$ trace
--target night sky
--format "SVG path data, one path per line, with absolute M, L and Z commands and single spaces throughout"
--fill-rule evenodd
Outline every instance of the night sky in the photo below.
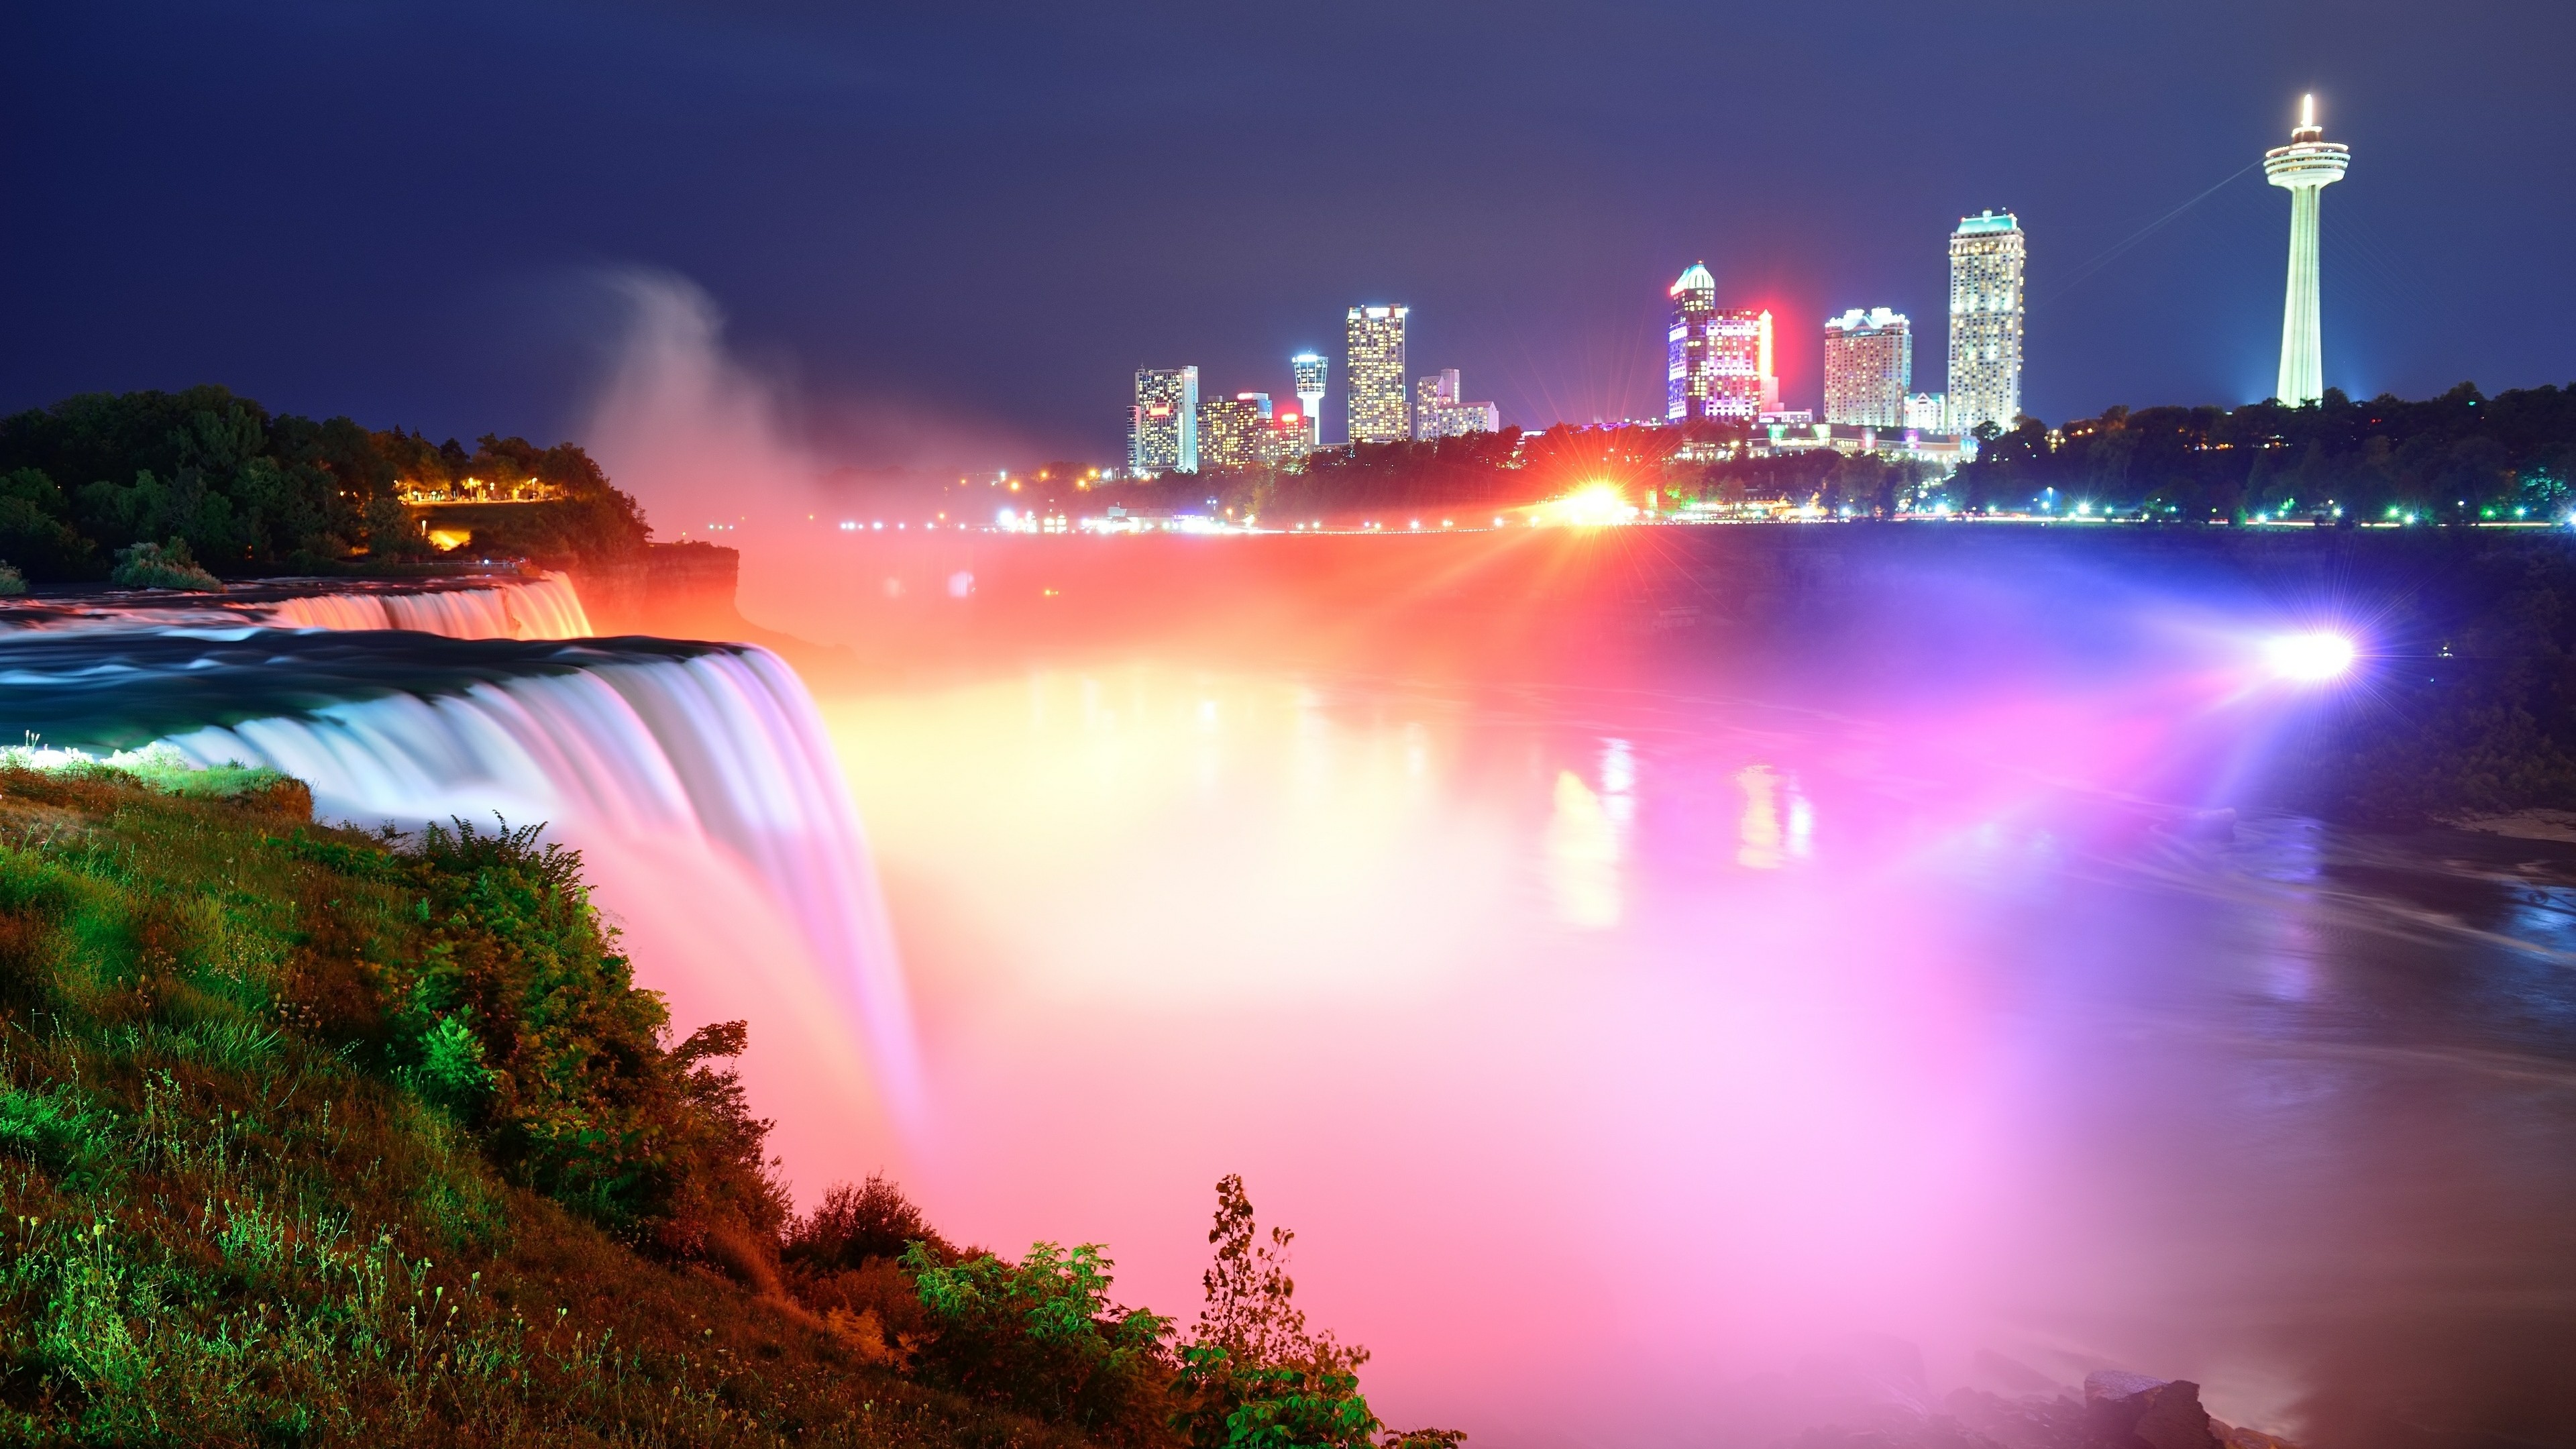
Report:
M 2115 403 L 2238 402 L 2268 393 L 2277 351 L 2288 200 L 2245 166 L 2285 136 L 2303 88 L 2356 160 L 2323 204 L 2327 383 L 2357 394 L 2564 383 L 2576 377 L 2576 108 L 2565 78 L 2576 13 L 2564 0 L 2485 4 L 1386 4 L 1097 6 L 601 3 L 416 4 L 337 0 L 309 5 L 30 4 L 0 18 L 0 408 L 86 391 L 221 382 L 278 408 L 458 434 L 578 435 L 617 326 L 611 272 L 652 268 L 701 286 L 730 320 L 727 338 L 827 457 L 858 464 L 1011 465 L 1050 455 L 1115 461 L 1133 368 L 1197 362 L 1209 389 L 1288 391 L 1285 356 L 1306 346 L 1337 354 L 1347 304 L 1409 302 L 1414 373 L 1451 365 L 1518 425 L 1660 413 L 1663 285 L 1704 257 L 1727 304 L 1775 308 L 1789 404 L 1818 402 L 1820 319 L 1847 306 L 1894 305 L 1917 319 L 1917 388 L 1942 385 L 1944 234 L 1965 211 L 2013 208 L 2032 237 L 2026 406 L 2054 422 Z M 2105 262 L 2104 255 L 2211 186 L 2209 197 Z

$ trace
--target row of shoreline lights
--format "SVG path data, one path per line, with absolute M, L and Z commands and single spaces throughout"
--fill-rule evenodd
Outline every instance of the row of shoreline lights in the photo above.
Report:
M 1527 510 L 1526 526 L 1605 527 L 1633 522 L 1640 511 L 1614 492 L 1603 494 L 1585 490 Z M 1288 532 L 1376 533 L 1386 531 L 1385 523 L 1369 519 L 1352 528 L 1330 529 L 1321 518 L 1289 525 Z M 1037 519 L 1035 510 L 1019 514 L 1005 508 L 997 513 L 996 526 L 1018 532 Z M 886 522 L 843 520 L 836 526 L 843 532 L 883 531 Z M 1427 530 L 1423 519 L 1411 519 L 1406 531 L 1452 530 L 1458 526 L 1453 518 L 1442 518 L 1434 530 Z M 2416 525 L 2420 516 L 2391 509 L 2385 525 Z M 2247 521 L 2258 524 L 2287 521 L 2287 514 L 2253 515 Z M 1932 516 L 1946 518 L 1956 516 L 1946 504 L 1934 507 Z M 1508 518 L 1496 514 L 1488 527 L 1497 529 L 1511 526 Z M 710 523 L 708 532 L 733 531 L 739 526 Z M 2576 513 L 2557 521 L 2562 526 L 2576 527 Z M 2089 519 L 2096 517 L 2087 506 L 2079 507 L 2077 517 Z M 922 522 L 924 530 L 936 530 L 944 519 Z M 969 524 L 950 523 L 952 530 L 968 532 Z M 897 531 L 908 531 L 909 521 L 896 521 Z M 2330 516 L 2341 520 L 2344 511 L 2337 507 Z M 2114 521 L 2107 511 L 2097 516 L 2104 522 Z M 454 543 L 461 544 L 466 536 L 457 533 Z M 1852 509 L 1844 508 L 1841 516 L 1852 517 Z M 2525 511 L 2517 508 L 2515 517 L 2522 519 Z
M 1615 483 L 1603 480 L 1587 483 L 1558 498 L 1520 510 L 1527 526 L 1607 527 L 1635 522 L 1642 512 Z M 1388 524 L 1369 519 L 1352 528 L 1328 529 L 1322 518 L 1291 524 L 1287 532 L 1385 533 Z M 1035 510 L 1018 512 L 1005 508 L 997 513 L 996 524 L 1006 528 L 1021 528 L 1036 517 Z M 2093 503 L 2081 502 L 2074 508 L 2075 517 L 2108 521 L 2114 516 L 2107 508 L 2097 514 Z M 886 522 L 843 520 L 838 526 L 843 531 L 883 531 Z M 2387 522 L 2414 525 L 2420 516 L 2391 508 Z M 2289 516 L 2288 508 L 2271 515 L 2256 514 L 2251 521 L 2283 521 Z M 1489 526 L 1500 529 L 1512 525 L 1507 515 L 1494 515 Z M 1428 531 L 1424 519 L 1410 519 L 1406 531 Z M 1436 528 L 1453 529 L 1458 526 L 1455 518 L 1441 518 Z M 923 522 L 924 529 L 934 529 L 947 520 L 942 513 L 937 520 Z M 1934 508 L 1935 516 L 1953 516 L 1947 505 Z M 2341 520 L 2345 510 L 2334 506 L 2329 516 Z M 2576 513 L 2559 521 L 2576 526 Z M 952 529 L 964 530 L 970 526 L 963 523 L 948 523 Z M 909 529 L 908 521 L 897 521 L 897 530 Z M 2525 510 L 2516 509 L 2516 519 L 2527 517 Z M 709 525 L 729 529 L 733 525 Z
M 1633 521 L 1640 512 L 1614 483 L 1596 480 L 1560 498 L 1528 510 L 1526 520 L 1531 528 L 1548 525 L 1583 527 L 1612 526 Z M 873 520 L 864 525 L 853 519 L 839 522 L 839 531 L 883 531 L 884 520 Z M 1006 508 L 998 511 L 995 524 L 1006 529 L 1024 524 L 1024 516 Z M 1323 519 L 1291 525 L 1290 532 L 1324 531 Z M 1349 532 L 1384 532 L 1385 524 L 1372 520 Z M 1505 515 L 1495 515 L 1491 527 L 1509 527 Z M 1439 529 L 1455 529 L 1455 518 L 1441 518 Z M 946 516 L 942 513 L 937 520 L 923 522 L 924 529 L 936 529 Z M 1424 530 L 1423 519 L 1410 519 L 1409 531 Z M 907 520 L 894 524 L 898 531 L 908 530 Z M 951 526 L 963 530 L 963 523 Z

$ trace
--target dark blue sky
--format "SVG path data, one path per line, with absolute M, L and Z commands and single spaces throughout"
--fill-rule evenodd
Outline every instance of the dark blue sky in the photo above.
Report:
M 2119 403 L 2237 401 L 2268 393 L 2277 345 L 2287 202 L 2250 171 L 2083 279 L 2078 270 L 2284 139 L 2297 93 L 2311 87 L 2355 164 L 2325 199 L 2326 380 L 2354 392 L 2432 393 L 2468 377 L 2491 389 L 2576 379 L 2575 108 L 2564 78 L 2576 9 L 2565 3 L 1985 3 L 1085 5 L 736 3 L 120 4 L 13 7 L 0 24 L 0 407 L 92 390 L 221 381 L 281 408 L 454 433 L 574 431 L 601 368 L 602 268 L 644 265 L 692 278 L 730 315 L 732 344 L 784 386 L 820 444 L 849 461 L 1019 461 L 1039 451 L 1113 458 L 1133 367 L 1196 361 L 1211 388 L 1286 391 L 1290 350 L 1337 350 L 1342 308 L 1357 300 L 1411 303 L 1414 371 L 1452 365 L 1518 424 L 1659 411 L 1662 284 L 1705 257 L 1726 300 L 1778 308 L 1790 402 L 1815 401 L 1820 318 L 1850 305 L 1895 304 L 1924 326 L 1916 385 L 1940 386 L 1944 233 L 1963 211 L 2012 207 L 2032 236 L 2028 406 L 2053 421 Z

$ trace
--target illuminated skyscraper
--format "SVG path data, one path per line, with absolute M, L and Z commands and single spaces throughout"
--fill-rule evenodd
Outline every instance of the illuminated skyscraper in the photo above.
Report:
M 1771 311 L 1763 310 L 1758 315 L 1758 350 L 1757 373 L 1759 388 L 1759 412 L 1778 412 L 1781 408 L 1779 383 L 1774 364 L 1774 323 Z
M 1989 211 L 1962 220 L 1950 239 L 1950 308 L 1948 404 L 1952 429 L 1964 435 L 1987 421 L 2009 430 L 2021 413 L 2026 239 L 2013 214 Z
M 1306 427 L 1306 443 L 1310 448 L 1320 444 L 1321 440 L 1317 433 L 1320 425 L 1321 405 L 1328 386 L 1328 360 L 1320 354 L 1305 351 L 1290 358 L 1294 390 L 1299 400 L 1299 411 Z
M 1777 381 L 1768 369 L 1772 345 L 1772 318 L 1770 312 L 1745 309 L 1718 309 L 1709 325 L 1709 383 L 1707 417 L 1747 422 L 1755 421 L 1767 401 L 1777 403 Z
M 1459 369 L 1451 368 L 1417 379 L 1414 435 L 1417 441 L 1432 441 L 1474 433 L 1499 431 L 1499 410 L 1492 402 L 1461 402 Z
M 1909 318 L 1886 307 L 1867 310 L 1853 309 L 1826 322 L 1824 345 L 1824 419 L 1827 423 L 1907 427 L 1907 401 L 1911 383 L 1912 346 Z
M 1273 466 L 1294 467 L 1300 465 L 1312 448 L 1309 420 L 1297 408 L 1278 408 L 1255 441 L 1258 461 Z
M 1353 306 L 1347 313 L 1346 405 L 1349 441 L 1376 443 L 1404 441 L 1409 435 L 1407 402 L 1405 394 L 1405 337 L 1407 306 Z
M 1715 282 L 1703 263 L 1694 262 L 1667 289 L 1674 308 L 1668 328 L 1667 419 L 1674 422 L 1707 417 L 1710 380 L 1708 361 L 1708 323 L 1715 310 Z
M 1135 399 L 1131 411 L 1129 469 L 1138 476 L 1173 471 L 1195 472 L 1199 466 L 1198 413 L 1198 369 L 1193 366 L 1173 369 L 1140 369 L 1135 376 Z
M 2321 326 L 2319 284 L 2319 219 L 2322 188 L 2343 178 L 2349 161 L 2348 146 L 2325 142 L 2315 121 L 2314 98 L 2303 97 L 2301 118 L 2288 146 L 2266 151 L 2264 165 L 2269 183 L 2292 193 L 2292 217 L 2283 334 L 2276 392 L 2279 401 L 2295 406 L 2322 399 Z
M 1263 435 L 1271 410 L 1267 393 L 1241 393 L 1232 398 L 1215 397 L 1202 401 L 1198 410 L 1198 436 L 1199 472 L 1240 469 L 1261 461 Z
M 1753 420 L 1764 406 L 1770 355 L 1770 315 L 1766 312 L 1720 309 L 1716 307 L 1714 279 L 1702 263 L 1694 263 L 1667 289 L 1674 306 L 1668 329 L 1667 420 L 1672 421 L 1711 419 Z

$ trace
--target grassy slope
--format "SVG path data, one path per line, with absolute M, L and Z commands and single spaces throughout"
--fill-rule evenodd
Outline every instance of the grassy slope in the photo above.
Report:
M 310 827 L 300 785 L 234 778 L 185 794 L 106 774 L 47 775 L 0 770 L 0 1443 L 1048 1444 L 1056 1432 L 904 1381 L 784 1298 L 756 1294 L 686 1255 L 645 1256 L 601 1226 L 510 1180 L 467 1117 L 437 1105 L 387 1042 L 407 964 L 432 949 L 425 894 L 380 841 Z

